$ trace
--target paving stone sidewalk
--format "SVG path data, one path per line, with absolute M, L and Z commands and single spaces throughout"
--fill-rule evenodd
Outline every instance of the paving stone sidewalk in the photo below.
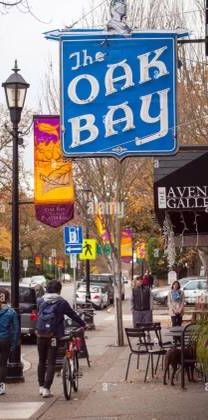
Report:
M 127 345 L 120 347 L 113 346 L 115 337 L 113 324 L 109 321 L 100 326 L 94 331 L 87 332 L 88 337 L 87 341 L 91 362 L 91 368 L 87 366 L 86 360 L 81 360 L 81 367 L 83 375 L 80 379 L 79 393 L 73 393 L 71 401 L 65 401 L 62 390 L 61 377 L 55 377 L 53 389 L 54 397 L 45 401 L 38 394 L 36 371 L 37 358 L 35 354 L 31 361 L 31 367 L 25 373 L 25 383 L 8 385 L 8 394 L 0 398 L 0 420 L 12 419 L 19 420 L 27 419 L 34 420 L 78 419 L 83 420 L 144 420 L 170 420 L 174 419 L 185 420 L 208 420 L 208 395 L 202 383 L 188 384 L 186 391 L 181 391 L 179 381 L 175 387 L 162 385 L 162 371 L 154 381 L 149 379 L 147 383 L 143 383 L 145 365 L 146 361 L 142 358 L 141 370 L 138 372 L 136 368 L 136 360 L 132 360 L 128 381 L 124 381 L 126 366 L 129 352 Z M 131 326 L 127 316 L 123 326 Z

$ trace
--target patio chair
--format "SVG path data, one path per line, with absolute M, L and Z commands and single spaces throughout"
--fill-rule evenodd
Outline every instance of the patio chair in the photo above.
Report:
M 148 354 L 148 344 L 147 344 L 145 332 L 144 333 L 143 329 L 137 328 L 125 328 L 125 331 L 130 352 L 129 355 L 126 372 L 125 376 L 125 380 L 127 380 L 128 376 L 131 359 L 133 355 L 137 355 L 137 370 L 139 367 L 139 360 L 140 356 L 143 356 Z
M 155 349 L 154 345 L 155 346 L 159 346 L 160 350 L 162 348 L 167 350 L 172 347 L 173 344 L 172 341 L 165 341 L 165 343 L 162 339 L 161 330 L 161 323 L 159 322 L 153 322 L 151 323 L 144 323 L 146 324 L 141 323 L 137 323 L 137 327 L 144 330 L 146 335 L 146 339 L 148 343 L 148 349 Z M 161 355 L 164 356 L 165 353 L 164 351 L 164 354 L 158 355 L 158 361 L 156 365 L 156 369 L 155 373 L 156 373 Z M 162 356 L 162 370 L 163 368 L 163 363 L 164 359 Z
M 196 344 L 198 339 L 197 326 L 195 323 L 191 323 L 187 325 L 186 325 L 183 330 L 181 336 L 181 386 L 183 390 L 185 387 L 185 371 L 188 365 L 193 367 L 191 368 L 195 368 L 197 362 L 196 355 Z M 188 352 L 187 349 L 191 349 Z
M 144 382 L 146 382 L 148 372 L 150 363 L 151 363 L 151 367 L 152 377 L 152 379 L 157 372 L 159 364 L 160 359 L 162 356 L 162 368 L 163 366 L 163 359 L 168 349 L 172 344 L 171 342 L 167 342 L 163 343 L 161 331 L 161 327 L 160 323 L 153 323 L 152 326 L 143 327 L 144 331 L 153 332 L 154 334 L 153 343 L 154 341 L 154 346 L 150 345 L 149 347 L 148 345 L 148 357 L 146 370 L 145 375 Z M 154 367 L 154 356 L 157 356 L 157 360 L 155 368 Z

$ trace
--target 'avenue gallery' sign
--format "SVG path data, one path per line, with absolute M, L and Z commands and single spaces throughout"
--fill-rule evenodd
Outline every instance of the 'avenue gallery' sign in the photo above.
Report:
M 158 187 L 158 209 L 168 209 L 172 210 L 177 209 L 188 209 L 186 210 L 195 209 L 199 209 L 204 210 L 208 212 L 208 185 L 203 185 L 201 186 L 182 186 Z
M 106 32 L 94 30 L 89 32 L 83 31 L 56 31 L 45 34 L 48 39 L 56 39 L 60 41 L 61 83 L 62 145 L 64 155 L 69 157 L 100 156 L 113 156 L 121 159 L 130 155 L 170 154 L 175 152 L 177 147 L 176 140 L 176 48 L 177 32 L 160 32 L 134 33 L 130 36 L 125 38 L 120 35 L 113 35 Z

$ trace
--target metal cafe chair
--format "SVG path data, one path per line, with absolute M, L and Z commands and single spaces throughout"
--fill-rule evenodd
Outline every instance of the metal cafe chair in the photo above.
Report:
M 161 330 L 161 323 L 159 322 L 153 322 L 151 323 L 138 323 L 136 324 L 138 328 L 141 328 L 145 331 L 146 337 L 148 344 L 148 349 L 154 348 L 156 348 L 152 346 L 156 346 L 160 348 L 167 349 L 167 350 L 172 347 L 172 341 L 165 341 L 165 343 L 162 339 Z M 158 360 L 156 366 L 155 373 L 156 373 L 161 355 L 158 355 Z M 163 356 L 162 358 L 162 369 L 163 367 Z
M 162 368 L 163 366 L 163 359 L 168 349 L 172 346 L 172 342 L 167 342 L 163 343 L 161 331 L 161 327 L 160 323 L 153 323 L 151 327 L 147 327 L 147 328 L 149 332 L 149 330 L 155 334 L 153 341 L 155 346 L 149 346 L 148 349 L 148 356 L 147 365 L 144 382 L 146 382 L 148 372 L 150 363 L 151 363 L 151 365 L 152 379 L 154 376 L 155 373 L 156 375 L 158 368 L 160 359 L 162 356 Z M 154 367 L 154 356 L 157 356 L 157 360 L 155 368 Z
M 148 354 L 148 345 L 146 341 L 145 331 L 144 333 L 143 329 L 137 328 L 125 328 L 125 331 L 130 352 L 129 354 L 126 372 L 125 376 L 125 380 L 127 380 L 128 376 L 131 359 L 133 355 L 137 355 L 137 370 L 139 367 L 139 360 L 140 356 L 143 356 Z
M 181 388 L 184 389 L 185 387 L 185 370 L 191 366 L 193 370 L 196 366 L 197 361 L 196 356 L 196 346 L 198 338 L 197 326 L 195 323 L 191 323 L 186 325 L 181 333 Z

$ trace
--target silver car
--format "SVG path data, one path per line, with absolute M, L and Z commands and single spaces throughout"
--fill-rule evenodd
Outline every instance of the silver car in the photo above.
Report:
M 102 309 L 110 304 L 108 293 L 108 290 L 106 286 L 103 286 L 95 285 L 94 284 L 90 286 L 90 296 L 91 296 L 90 300 L 95 308 L 98 309 Z M 81 304 L 86 303 L 86 284 L 81 284 L 77 290 L 76 296 L 76 300 L 78 304 Z
M 179 280 L 181 286 L 181 290 L 183 290 L 185 298 L 185 302 L 188 304 L 196 304 L 198 300 L 202 297 L 202 299 L 208 300 L 208 285 L 207 280 L 205 277 L 195 276 L 191 276 L 193 277 L 188 277 L 180 279 Z M 167 305 L 168 298 L 168 294 L 170 290 L 171 286 L 170 285 L 166 286 L 152 289 L 153 302 L 161 304 L 166 305 Z

